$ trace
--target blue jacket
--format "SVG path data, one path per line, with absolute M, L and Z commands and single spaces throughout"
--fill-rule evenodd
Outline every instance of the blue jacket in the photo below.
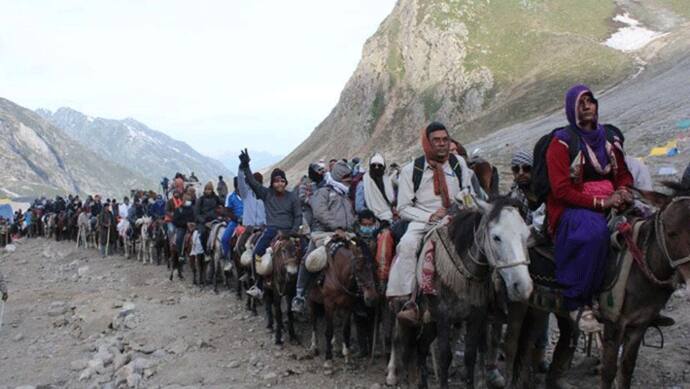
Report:
M 149 206 L 149 215 L 155 218 L 160 218 L 164 216 L 165 214 L 165 201 L 161 199 L 159 199 Z
M 237 192 L 233 191 L 233 192 L 227 195 L 225 202 L 225 207 L 231 210 L 238 219 L 242 219 L 243 215 L 243 201 L 241 197 Z
M 240 196 L 243 201 L 243 225 L 247 226 L 256 227 L 266 225 L 266 218 L 265 209 L 263 201 L 258 199 L 255 194 L 246 181 L 246 177 L 242 169 L 238 169 L 238 188 Z

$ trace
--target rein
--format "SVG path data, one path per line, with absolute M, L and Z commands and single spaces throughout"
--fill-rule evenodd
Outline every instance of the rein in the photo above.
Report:
M 647 254 L 647 250 L 642 251 L 632 237 L 632 227 L 626 223 L 618 228 L 623 236 L 625 237 L 626 243 L 635 263 L 636 263 L 645 277 L 653 284 L 661 288 L 674 289 L 675 286 L 673 274 L 667 280 L 661 280 L 656 277 L 646 261 Z M 653 220 L 654 237 L 664 258 L 674 271 L 679 266 L 690 261 L 690 255 L 677 259 L 673 259 L 669 253 L 666 237 L 662 214 L 665 210 L 656 213 Z M 682 196 L 673 199 L 672 203 L 685 200 L 690 200 L 690 196 Z M 647 241 L 652 237 L 651 232 L 647 237 Z
M 525 256 L 525 260 L 510 262 L 503 264 L 498 264 L 496 258 L 496 254 L 491 245 L 489 243 L 487 251 L 487 242 L 489 242 L 489 230 L 487 227 L 488 221 L 485 220 L 488 216 L 483 216 L 480 224 L 474 232 L 474 243 L 468 252 L 468 257 L 476 264 L 480 266 L 488 266 L 494 271 L 525 265 L 525 266 L 530 265 L 529 256 Z M 480 262 L 479 259 L 483 257 L 487 258 L 487 262 Z M 474 249 L 478 252 L 473 256 L 472 250 Z

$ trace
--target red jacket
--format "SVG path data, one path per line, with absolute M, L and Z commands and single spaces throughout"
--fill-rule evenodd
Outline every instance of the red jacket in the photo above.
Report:
M 575 182 L 571 177 L 571 169 L 580 169 L 575 174 L 581 177 L 585 157 L 580 154 L 580 161 L 571 165 L 570 154 L 566 143 L 554 136 L 547 150 L 546 159 L 551 190 L 547 199 L 547 212 L 549 232 L 553 236 L 563 211 L 570 207 L 600 210 L 594 203 L 599 198 L 583 193 L 583 182 Z M 614 146 L 613 151 L 615 159 L 612 184 L 615 190 L 621 187 L 628 187 L 633 185 L 633 178 L 627 167 L 622 150 Z

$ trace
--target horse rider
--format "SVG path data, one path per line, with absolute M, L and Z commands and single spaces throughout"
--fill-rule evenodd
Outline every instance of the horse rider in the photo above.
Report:
M 282 170 L 277 168 L 272 171 L 270 179 L 270 187 L 266 188 L 255 180 L 249 166 L 250 158 L 246 149 L 240 154 L 240 167 L 244 172 L 248 184 L 258 199 L 264 200 L 267 226 L 258 241 L 254 250 L 254 258 L 261 258 L 279 233 L 293 235 L 298 234 L 302 221 L 302 211 L 297 194 L 286 189 L 288 182 L 285 174 Z M 247 293 L 254 298 L 259 298 L 263 295 L 261 281 L 260 279 Z
M 243 204 L 242 222 L 245 228 L 244 233 L 237 239 L 236 246 L 243 250 L 247 240 L 255 230 L 263 228 L 266 224 L 266 214 L 263 200 L 257 198 L 256 193 L 249 187 L 243 168 L 238 168 L 238 191 Z M 263 175 L 256 171 L 253 176 L 254 180 L 263 186 Z
M 216 189 L 218 195 L 221 199 L 225 201 L 228 194 L 228 187 L 226 183 L 223 179 L 223 175 L 219 176 L 218 177 L 218 181 Z
M 167 177 L 163 177 L 160 184 L 161 184 L 162 189 L 164 196 L 165 194 L 166 199 L 168 198 L 169 184 L 169 180 Z
M 311 163 L 308 168 L 308 172 L 306 177 L 300 185 L 298 193 L 302 207 L 303 225 L 310 228 L 312 223 L 313 213 L 311 208 L 310 201 L 313 196 L 319 188 L 323 187 L 326 183 L 324 178 L 325 178 L 326 171 L 324 166 L 318 163 Z M 308 233 L 310 231 L 303 231 L 304 233 Z
M 237 226 L 241 223 L 241 219 L 244 211 L 243 202 L 238 189 L 238 177 L 234 177 L 233 182 L 234 191 L 225 197 L 225 212 L 229 219 L 223 235 L 221 238 L 221 244 L 223 252 L 223 257 L 226 262 L 230 260 L 230 242 Z M 227 192 L 227 186 L 226 188 L 226 194 Z
M 129 197 L 125 196 L 123 199 L 123 202 L 119 204 L 118 211 L 118 216 L 121 218 L 127 218 L 127 217 L 129 213 L 130 206 L 130 202 Z
M 175 227 L 173 221 L 173 217 L 176 209 L 180 208 L 184 204 L 183 196 L 183 192 L 176 189 L 174 189 L 172 197 L 167 201 L 165 209 L 165 215 L 164 219 L 167 224 L 167 228 L 168 236 L 170 237 L 174 236 L 175 232 Z
M 385 158 L 381 154 L 377 153 L 370 158 L 369 165 L 369 170 L 364 175 L 362 180 L 356 188 L 355 211 L 358 213 L 366 209 L 371 210 L 378 220 L 387 222 L 389 226 L 400 218 L 395 207 L 396 201 L 395 192 L 391 178 L 385 174 L 386 168 Z
M 563 294 L 565 307 L 575 322 L 579 321 L 580 328 L 586 331 L 596 330 L 599 326 L 590 309 L 594 295 L 601 286 L 608 261 L 610 240 L 606 214 L 610 209 L 618 209 L 632 203 L 632 196 L 626 188 L 633 185 L 633 179 L 625 162 L 621 139 L 609 136 L 609 130 L 598 122 L 598 102 L 589 88 L 583 85 L 575 85 L 565 95 L 565 112 L 569 123 L 568 127 L 556 131 L 547 149 L 546 160 L 550 189 L 547 199 L 548 230 L 554 241 L 556 270 L 556 280 L 565 288 Z M 579 147 L 575 159 L 571 161 L 570 145 L 573 137 L 579 138 Z
M 101 203 L 101 195 L 97 194 L 93 196 L 93 201 L 90 205 L 91 213 L 91 220 L 92 228 L 96 229 L 95 228 L 97 223 L 97 219 L 100 214 L 101 214 L 103 207 Z
M 521 212 L 525 217 L 526 225 L 533 226 L 535 216 L 541 216 L 538 221 L 541 221 L 540 225 L 543 224 L 544 208 L 543 204 L 540 204 L 538 198 L 532 190 L 532 177 L 531 173 L 533 164 L 533 158 L 532 154 L 523 150 L 515 152 L 511 159 L 511 170 L 513 177 L 513 181 L 508 196 L 513 199 L 517 200 L 521 206 Z M 541 227 L 536 230 L 541 231 Z
M 351 232 L 356 220 L 352 204 L 348 196 L 349 188 L 352 178 L 352 169 L 342 160 L 333 165 L 331 172 L 332 181 L 320 187 L 314 194 L 310 200 L 310 207 L 312 211 L 311 234 L 311 239 L 304 258 L 316 248 L 322 245 L 327 236 L 335 235 L 342 239 L 346 239 L 346 232 Z M 303 260 L 300 265 L 298 275 L 296 290 L 296 295 L 293 299 L 291 308 L 293 312 L 301 313 L 304 309 L 305 296 L 312 280 L 314 274 L 308 271 Z
M 223 206 L 223 203 L 219 197 L 215 194 L 213 183 L 210 181 L 205 185 L 203 195 L 197 199 L 195 206 L 195 211 L 197 228 L 201 236 L 202 247 L 206 247 L 210 228 L 207 224 L 218 218 L 218 209 Z
M 162 195 L 158 194 L 155 201 L 149 206 L 148 215 L 154 219 L 159 219 L 164 217 L 165 213 L 166 203 Z
M 182 196 L 183 204 L 175 209 L 172 220 L 175 230 L 175 244 L 178 254 L 178 258 L 183 256 L 184 237 L 190 224 L 192 224 L 196 221 L 195 209 L 192 204 L 190 194 L 186 193 Z M 178 259 L 178 277 L 183 280 L 181 263 Z
M 462 159 L 450 153 L 450 136 L 445 126 L 438 122 L 433 122 L 421 131 L 421 141 L 424 155 L 402 168 L 399 182 L 398 211 L 402 219 L 410 222 L 397 247 L 397 259 L 392 263 L 386 293 L 387 297 L 407 302 L 403 305 L 403 309 L 397 316 L 413 326 L 418 323 L 418 310 L 414 302 L 416 265 L 418 248 L 425 234 L 446 216 L 454 198 L 462 191 L 465 201 L 471 202 L 470 197 L 479 195 L 472 182 L 473 174 Z

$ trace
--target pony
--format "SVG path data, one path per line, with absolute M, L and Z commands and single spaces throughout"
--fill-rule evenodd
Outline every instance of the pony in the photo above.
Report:
M 318 309 L 322 309 L 325 315 L 326 327 L 325 333 L 326 347 L 324 368 L 328 369 L 332 368 L 333 346 L 335 342 L 334 333 L 334 325 L 336 313 L 341 312 L 343 316 L 342 341 L 342 354 L 348 364 L 350 359 L 350 347 L 351 317 L 356 303 L 362 299 L 366 307 L 374 307 L 380 297 L 376 288 L 374 271 L 375 267 L 367 244 L 358 238 L 351 240 L 336 238 L 329 247 L 331 253 L 328 257 L 327 267 L 322 271 L 320 285 L 313 287 L 309 290 L 308 300 L 310 305 L 312 329 L 312 333 L 310 350 L 314 353 L 318 353 L 317 341 L 318 323 Z
M 604 323 L 601 388 L 611 388 L 615 379 L 619 388 L 630 388 L 640 345 L 646 331 L 670 298 L 679 279 L 683 279 L 687 287 L 690 283 L 690 186 L 666 181 L 664 185 L 673 191 L 673 195 L 666 195 L 655 192 L 637 191 L 641 198 L 659 209 L 652 216 L 631 221 L 633 234 L 627 234 L 625 248 L 632 257 L 627 280 L 624 284 L 622 304 L 617 317 L 602 315 Z M 550 312 L 557 314 L 560 336 L 546 380 L 548 385 L 555 387 L 567 387 L 564 377 L 572 359 L 579 334 L 579 330 L 566 311 L 558 308 L 559 304 L 544 305 L 539 302 L 549 299 L 549 293 L 555 296 L 555 302 L 559 297 L 558 286 L 552 286 L 550 290 L 543 287 L 537 287 L 529 305 L 516 306 L 509 320 L 509 331 L 515 335 L 506 338 L 506 365 L 511 376 L 509 380 L 513 387 L 531 387 L 534 382 L 532 361 L 534 340 L 538 335 L 535 330 L 542 324 Z M 621 274 L 619 262 L 613 260 L 606 272 L 605 286 L 613 283 Z M 607 302 L 600 296 L 600 307 Z
M 533 285 L 528 271 L 527 242 L 530 232 L 519 212 L 520 206 L 511 199 L 500 197 L 489 203 L 476 199 L 478 207 L 464 209 L 454 214 L 447 224 L 441 224 L 427 236 L 418 264 L 417 276 L 422 292 L 418 296 L 420 311 L 424 313 L 421 328 L 412 328 L 396 320 L 386 380 L 388 385 L 396 385 L 398 381 L 397 371 L 404 359 L 411 364 L 416 356 L 417 368 L 411 376 L 419 375 L 419 387 L 427 387 L 428 374 L 426 362 L 432 342 L 438 338 L 439 358 L 439 383 L 441 388 L 448 388 L 449 369 L 452 357 L 451 329 L 454 324 L 467 322 L 465 361 L 466 373 L 465 382 L 468 387 L 474 387 L 475 364 L 478 350 L 483 354 L 486 350 L 486 337 L 491 309 L 500 295 L 505 294 L 510 301 L 526 301 L 532 293 Z M 495 362 L 497 344 L 491 343 L 489 362 Z
M 275 322 L 275 344 L 279 345 L 283 344 L 283 338 L 282 336 L 284 328 L 282 312 L 282 303 L 284 299 L 286 300 L 288 334 L 291 341 L 298 341 L 294 327 L 293 312 L 289 309 L 290 303 L 296 294 L 296 285 L 300 254 L 300 244 L 298 238 L 292 238 L 280 235 L 275 240 L 272 246 L 272 270 L 270 275 L 265 277 L 264 299 L 268 321 L 268 328 L 273 329 Z
M 147 257 L 149 263 L 153 264 L 152 247 L 152 242 L 151 233 L 150 229 L 153 221 L 151 217 L 145 216 L 135 221 L 136 225 L 140 227 L 140 235 L 139 248 L 138 253 L 137 260 L 141 260 L 143 264 L 147 264 Z

